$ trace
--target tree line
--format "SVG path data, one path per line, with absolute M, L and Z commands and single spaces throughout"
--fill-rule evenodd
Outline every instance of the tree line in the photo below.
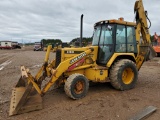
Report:
M 62 43 L 62 40 L 60 39 L 42 39 L 41 41 L 45 46 L 49 45 L 58 44 L 58 45 Z M 87 46 L 87 45 L 91 44 L 93 37 L 83 37 L 82 44 L 83 46 Z M 69 42 L 70 45 L 74 45 L 75 42 L 80 42 L 80 38 L 78 37 L 73 39 Z M 151 42 L 154 42 L 154 35 L 150 35 Z
M 57 44 L 58 45 L 62 43 L 62 40 L 60 39 L 42 39 L 41 42 L 44 47 L 50 45 L 56 45 Z

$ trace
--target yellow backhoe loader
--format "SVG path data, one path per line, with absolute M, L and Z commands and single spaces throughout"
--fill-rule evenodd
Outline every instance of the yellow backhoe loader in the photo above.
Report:
M 70 48 L 64 48 L 56 50 L 56 58 L 51 61 L 50 63 L 48 62 L 51 46 L 48 47 L 45 58 L 44 63 L 36 75 L 37 76 L 32 76 L 28 69 L 21 65 L 21 70 L 22 74 L 17 84 L 13 90 L 11 99 L 9 115 L 13 115 L 31 111 L 36 110 L 42 109 L 42 96 L 49 90 L 52 85 L 64 85 L 65 92 L 70 98 L 75 99 L 80 99 L 86 96 L 87 92 L 89 88 L 89 81 L 98 82 L 110 82 L 113 87 L 118 90 L 126 90 L 134 88 L 138 78 L 138 72 L 144 62 L 154 57 L 155 56 L 155 52 L 151 46 L 149 30 L 147 23 L 148 16 L 147 15 L 147 11 L 144 11 L 142 0 L 140 0 L 135 2 L 134 10 L 135 14 L 135 22 L 128 22 L 121 18 L 117 20 L 116 19 L 100 21 L 94 24 L 94 31 L 92 45 L 88 47 Z M 50 78 L 49 82 L 42 88 L 42 83 L 46 77 Z

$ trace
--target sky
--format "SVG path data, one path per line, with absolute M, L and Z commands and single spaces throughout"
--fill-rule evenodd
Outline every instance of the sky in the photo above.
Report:
M 84 15 L 83 20 L 83 37 L 91 37 L 93 33 L 93 24 L 101 20 L 116 19 L 123 17 L 127 21 L 134 21 L 134 11 L 133 13 L 134 5 L 136 0 L 78 0 L 0 0 L 0 40 L 9 40 L 21 42 L 25 43 L 30 42 L 34 42 L 39 41 L 42 39 L 60 39 L 64 42 L 68 42 L 75 38 L 80 37 L 80 17 L 82 13 Z M 145 10 L 149 11 L 148 12 L 148 16 L 152 23 L 150 30 L 150 34 L 153 35 L 156 31 L 159 36 L 160 34 L 160 0 L 143 0 Z

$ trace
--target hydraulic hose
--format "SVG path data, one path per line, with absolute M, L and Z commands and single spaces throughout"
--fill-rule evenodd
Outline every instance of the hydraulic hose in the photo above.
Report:
M 148 19 L 148 15 L 147 11 L 145 11 L 145 15 L 150 24 L 149 27 L 145 27 L 143 23 L 142 25 L 147 29 L 150 29 L 151 25 L 151 22 L 149 18 Z M 138 25 L 138 22 L 143 22 L 139 19 L 139 15 L 137 10 L 135 14 L 135 19 Z
M 150 29 L 151 25 L 151 22 L 149 18 L 148 19 L 148 15 L 147 11 L 145 11 L 145 15 L 148 20 L 150 24 L 148 28 L 147 27 L 145 28 Z

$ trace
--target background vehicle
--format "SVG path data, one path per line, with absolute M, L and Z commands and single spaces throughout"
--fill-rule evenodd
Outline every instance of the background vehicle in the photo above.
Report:
M 0 49 L 12 49 L 13 48 L 12 45 L 12 41 L 0 41 Z
M 10 115 L 13 115 L 35 110 L 42 109 L 42 96 L 47 92 L 52 85 L 59 86 L 64 82 L 64 88 L 65 92 L 70 98 L 75 99 L 80 99 L 86 96 L 89 88 L 89 81 L 98 82 L 110 82 L 115 89 L 120 90 L 126 90 L 134 88 L 138 78 L 138 72 L 144 62 L 154 57 L 155 56 L 155 52 L 151 46 L 149 30 L 147 23 L 147 15 L 144 10 L 142 0 L 140 0 L 135 2 L 134 10 L 136 14 L 136 23 L 132 22 L 128 22 L 121 18 L 118 20 L 114 19 L 110 20 L 106 20 L 97 22 L 94 26 L 94 32 L 92 45 L 88 47 L 76 48 L 68 48 L 58 49 L 56 52 L 56 58 L 49 63 L 48 61 L 50 50 L 52 46 L 48 46 L 44 63 L 34 78 L 28 70 L 22 65 L 21 70 L 22 74 L 17 84 L 13 90 L 12 95 L 10 107 Z M 42 82 L 46 77 L 50 78 L 49 82 L 42 88 Z M 142 42 L 140 42 L 140 32 L 142 35 Z
M 34 47 L 34 51 L 42 51 L 42 46 L 41 42 L 35 42 Z
M 0 41 L 0 49 L 21 49 L 21 47 L 19 43 L 14 41 Z
M 157 54 L 157 56 L 160 56 L 160 38 L 155 32 L 154 38 L 153 47 L 155 51 Z

